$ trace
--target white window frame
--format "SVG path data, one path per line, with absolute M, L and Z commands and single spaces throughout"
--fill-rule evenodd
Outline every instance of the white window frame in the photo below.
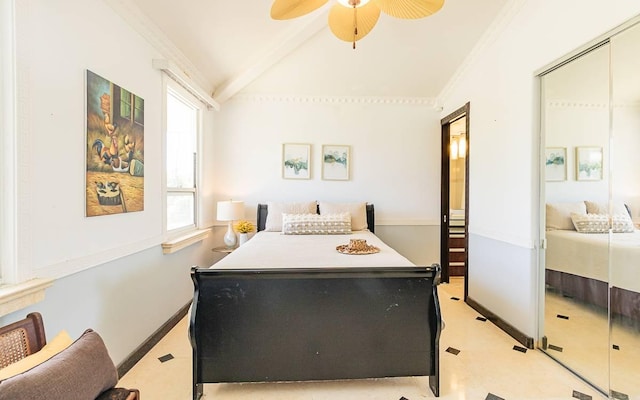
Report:
M 19 282 L 20 278 L 17 263 L 17 171 L 16 164 L 17 160 L 16 107 L 15 30 L 15 7 L 14 0 L 0 0 L 0 158 L 1 165 L 0 173 L 0 284 L 14 284 Z
M 199 218 L 201 207 L 201 199 L 200 192 L 202 171 L 200 166 L 202 165 L 203 125 L 204 112 L 206 111 L 206 107 L 203 103 L 173 80 L 164 75 L 163 78 L 164 83 L 163 98 L 163 147 L 164 151 L 163 166 L 163 227 L 166 237 L 169 239 L 181 236 L 198 230 L 200 225 Z M 166 169 L 167 153 L 167 97 L 171 92 L 196 109 L 197 113 L 196 133 L 197 137 L 194 188 L 169 188 L 167 185 L 167 173 Z M 189 226 L 168 230 L 167 225 L 167 197 L 170 192 L 174 193 L 181 192 L 194 192 L 194 223 Z
M 17 167 L 18 157 L 18 125 L 16 91 L 16 49 L 15 0 L 0 0 L 0 161 L 1 165 L 0 170 L 0 317 L 29 306 L 43 300 L 46 288 L 52 286 L 53 280 L 40 278 L 28 280 L 32 271 L 20 267 L 18 261 L 18 185 L 18 171 Z

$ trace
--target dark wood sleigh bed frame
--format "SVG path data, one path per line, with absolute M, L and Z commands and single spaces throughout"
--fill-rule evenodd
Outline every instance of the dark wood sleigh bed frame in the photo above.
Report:
M 437 292 L 440 276 L 440 266 L 435 264 L 427 267 L 363 267 L 322 269 L 312 268 L 225 269 L 192 267 L 191 274 L 194 285 L 194 296 L 190 319 L 189 335 L 193 351 L 193 399 L 202 397 L 204 383 L 305 381 L 399 377 L 404 376 L 428 376 L 430 390 L 439 397 L 439 341 L 442 324 Z M 258 227 L 263 229 L 267 210 L 258 205 Z M 373 227 L 373 205 L 367 211 L 371 231 Z

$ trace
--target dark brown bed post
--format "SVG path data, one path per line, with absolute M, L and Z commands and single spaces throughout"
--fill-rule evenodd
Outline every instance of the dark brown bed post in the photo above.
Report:
M 195 336 L 195 322 L 197 303 L 199 296 L 199 288 L 198 281 L 196 277 L 196 271 L 199 266 L 192 266 L 190 275 L 194 285 L 194 294 L 189 324 L 189 337 L 192 348 L 192 382 L 193 400 L 199 400 L 203 395 L 203 384 L 199 382 L 198 378 L 200 371 L 198 367 L 199 361 L 196 337 Z

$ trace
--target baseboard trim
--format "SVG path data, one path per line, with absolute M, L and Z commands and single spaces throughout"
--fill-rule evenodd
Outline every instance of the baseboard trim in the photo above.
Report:
M 178 311 L 135 350 L 121 363 L 117 367 L 118 376 L 121 377 L 125 375 L 135 364 L 141 360 L 143 356 L 149 352 L 188 312 L 191 302 L 189 302 Z
M 466 302 L 469 306 L 481 314 L 494 324 L 511 336 L 524 346 L 530 349 L 534 349 L 534 339 L 521 332 L 507 322 L 468 296 Z

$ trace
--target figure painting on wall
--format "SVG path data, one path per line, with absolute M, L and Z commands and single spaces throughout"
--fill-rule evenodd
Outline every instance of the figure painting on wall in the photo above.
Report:
M 86 217 L 144 210 L 144 99 L 88 70 L 87 69 L 86 84 L 86 111 L 87 115 L 86 146 Z

